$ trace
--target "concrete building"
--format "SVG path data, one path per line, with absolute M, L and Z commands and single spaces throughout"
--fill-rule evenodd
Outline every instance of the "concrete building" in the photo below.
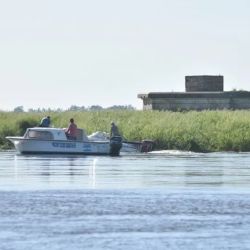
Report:
M 211 110 L 234 109 L 250 109 L 250 91 L 224 91 L 223 76 L 218 76 L 202 75 L 200 76 L 185 76 L 185 88 L 186 92 L 151 92 L 147 94 L 138 94 L 138 98 L 141 98 L 143 101 L 143 110 L 168 110 L 173 111 L 196 110 Z

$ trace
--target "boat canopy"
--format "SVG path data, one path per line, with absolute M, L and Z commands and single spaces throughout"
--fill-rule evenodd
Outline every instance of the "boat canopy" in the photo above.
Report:
M 33 128 L 28 128 L 24 136 L 25 139 L 31 139 L 50 140 L 67 140 L 66 134 L 65 133 L 65 129 L 61 128 L 55 128 L 45 127 L 47 128 L 41 127 L 35 127 Z M 77 141 L 88 141 L 88 139 L 84 130 L 82 129 L 77 129 Z
M 64 130 L 59 128 L 49 128 L 39 127 L 35 127 L 33 128 L 28 128 L 24 136 L 25 139 L 33 139 L 50 140 L 67 140 Z

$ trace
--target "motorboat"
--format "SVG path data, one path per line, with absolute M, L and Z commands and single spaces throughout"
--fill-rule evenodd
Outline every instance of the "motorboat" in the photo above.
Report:
M 84 130 L 82 129 L 77 129 L 77 133 L 76 140 L 69 140 L 67 137 L 63 128 L 37 127 L 32 128 L 28 128 L 23 136 L 18 137 L 16 136 L 8 136 L 5 138 L 13 143 L 17 151 L 24 154 L 27 153 L 36 153 L 71 154 L 101 155 L 105 155 L 118 156 L 122 147 L 122 138 L 119 136 L 115 136 L 106 141 L 100 140 L 89 140 Z
M 124 140 L 122 144 L 122 151 L 125 152 L 137 152 L 146 153 L 152 151 L 154 146 L 154 141 L 152 140 L 133 141 L 126 141 Z
M 144 153 L 152 151 L 154 146 L 154 142 L 155 141 L 146 139 L 141 141 L 130 141 L 123 139 L 122 144 L 121 152 L 135 152 L 133 153 L 139 152 Z M 99 131 L 98 131 L 89 135 L 88 138 L 89 141 L 96 141 L 94 140 L 103 141 L 108 141 L 109 139 L 109 134 L 105 132 Z

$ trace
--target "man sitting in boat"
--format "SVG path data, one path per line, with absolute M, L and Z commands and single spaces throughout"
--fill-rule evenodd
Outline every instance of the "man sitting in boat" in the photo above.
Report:
M 49 127 L 50 125 L 50 116 L 49 116 L 42 118 L 41 123 L 40 121 L 39 127 Z
M 115 124 L 116 123 L 112 122 L 111 123 L 110 138 L 114 136 L 120 136 L 120 134 L 118 128 Z
M 76 140 L 77 136 L 77 126 L 74 122 L 74 120 L 72 117 L 70 120 L 70 123 L 68 127 L 65 132 L 66 135 L 69 140 Z

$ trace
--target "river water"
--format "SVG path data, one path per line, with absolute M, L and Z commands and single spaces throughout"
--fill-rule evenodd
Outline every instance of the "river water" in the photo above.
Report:
M 119 157 L 94 156 L 19 155 L 14 151 L 1 151 L 0 156 L 0 250 L 27 250 L 54 249 L 58 250 L 91 249 L 186 249 L 250 249 L 250 153 L 216 153 L 202 154 L 189 152 L 171 151 L 162 151 L 145 154 L 124 154 Z

